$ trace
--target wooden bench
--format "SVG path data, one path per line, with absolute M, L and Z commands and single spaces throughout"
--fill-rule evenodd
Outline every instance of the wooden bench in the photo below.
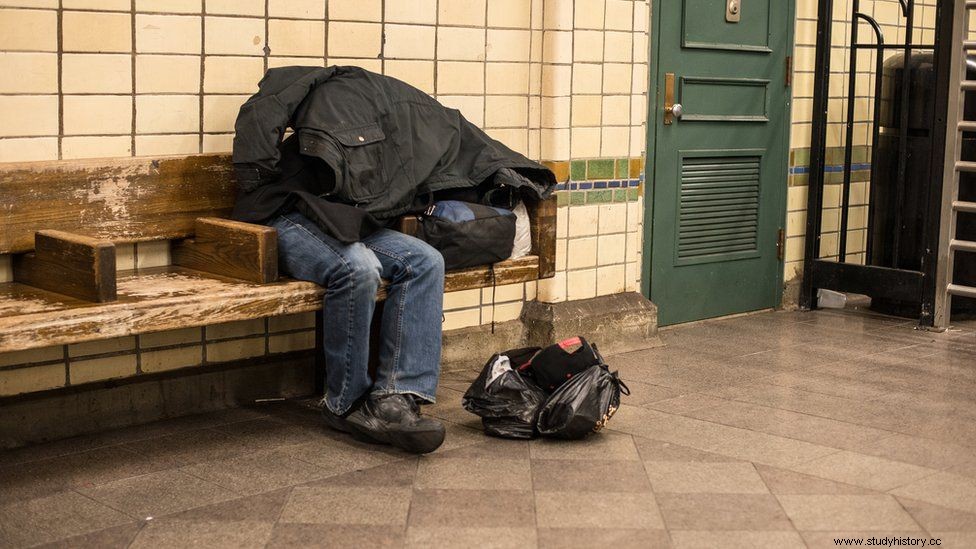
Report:
M 13 254 L 13 282 L 0 283 L 0 353 L 218 323 L 319 310 L 322 306 L 323 287 L 278 276 L 276 232 L 272 228 L 226 220 L 237 192 L 230 159 L 227 155 L 197 155 L 188 157 L 104 159 L 6 164 L 0 166 L 0 254 Z M 553 198 L 529 206 L 532 223 L 532 256 L 446 274 L 445 287 L 447 292 L 536 280 L 554 275 L 556 203 Z M 172 266 L 116 271 L 115 244 L 172 240 Z

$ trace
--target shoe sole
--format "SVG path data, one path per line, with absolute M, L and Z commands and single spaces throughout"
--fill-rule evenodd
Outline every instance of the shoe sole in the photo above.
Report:
M 401 432 L 394 432 L 384 433 L 382 437 L 377 437 L 361 431 L 353 425 L 350 434 L 356 439 L 365 442 L 391 445 L 407 452 L 415 454 L 424 454 L 432 452 L 441 446 L 445 438 L 445 431 L 442 429 L 427 431 Z

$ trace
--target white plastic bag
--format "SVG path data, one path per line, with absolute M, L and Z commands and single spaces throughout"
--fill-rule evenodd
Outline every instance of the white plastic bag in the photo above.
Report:
M 521 202 L 512 210 L 516 217 L 516 227 L 513 250 L 510 259 L 515 259 L 523 257 L 527 255 L 531 252 L 531 239 L 530 220 L 525 204 Z

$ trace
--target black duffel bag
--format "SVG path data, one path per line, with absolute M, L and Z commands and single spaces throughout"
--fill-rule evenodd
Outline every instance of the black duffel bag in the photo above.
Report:
M 417 237 L 425 241 L 441 252 L 444 258 L 446 270 L 490 264 L 506 260 L 512 255 L 516 228 L 516 215 L 511 211 L 506 209 L 452 200 L 445 200 L 433 203 L 420 217 Z

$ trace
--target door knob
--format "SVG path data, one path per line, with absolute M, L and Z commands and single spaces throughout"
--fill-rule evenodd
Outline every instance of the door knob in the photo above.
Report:
M 670 108 L 670 113 L 675 120 L 681 120 L 683 113 L 683 106 L 679 103 L 675 103 Z

